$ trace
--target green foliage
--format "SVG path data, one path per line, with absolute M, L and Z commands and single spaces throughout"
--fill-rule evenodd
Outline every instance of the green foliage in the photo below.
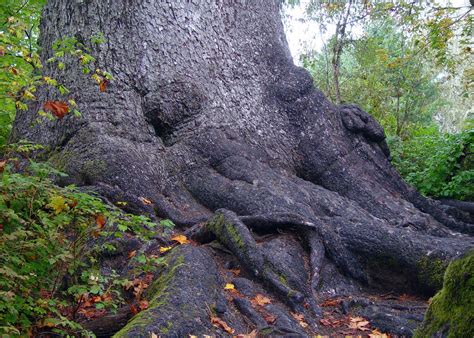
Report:
M 109 206 L 97 197 L 81 192 L 75 186 L 59 187 L 52 182 L 52 177 L 64 175 L 44 163 L 30 162 L 23 174 L 13 170 L 21 162 L 9 156 L 6 165 L 3 161 L 0 177 L 0 334 L 17 335 L 34 334 L 46 330 L 62 334 L 87 334 L 76 321 L 86 300 L 93 303 L 94 309 L 84 309 L 90 312 L 104 309 L 112 311 L 123 303 L 123 288 L 131 283 L 127 277 L 135 278 L 157 267 L 163 260 L 158 257 L 148 257 L 142 253 L 131 256 L 131 263 L 135 268 L 133 276 L 118 276 L 115 271 L 101 271 L 99 263 L 103 252 L 117 250 L 113 241 L 131 235 L 145 240 L 157 233 L 156 224 L 143 216 L 124 214 L 119 209 Z M 15 152 L 38 148 L 22 144 Z M 170 221 L 163 221 L 169 227 L 173 225 Z
M 0 137 L 0 146 L 6 144 L 17 110 L 28 110 L 32 101 L 38 101 L 37 93 L 41 87 L 49 88 L 55 97 L 63 102 L 65 108 L 77 117 L 81 115 L 73 98 L 69 96 L 69 89 L 63 84 L 52 78 L 43 74 L 43 65 L 40 58 L 37 41 L 39 33 L 39 17 L 46 0 L 30 0 L 22 2 L 14 0 L 4 0 L 0 6 Z M 101 91 L 105 91 L 107 82 L 112 80 L 112 75 L 106 71 L 97 67 L 95 58 L 91 55 L 93 46 L 104 43 L 106 39 L 102 33 L 95 33 L 90 38 L 90 47 L 78 42 L 75 37 L 65 37 L 54 42 L 53 46 L 54 54 L 47 62 L 55 65 L 56 69 L 63 72 L 72 70 L 66 67 L 67 59 L 76 61 L 83 74 L 89 74 L 90 78 L 98 84 Z M 43 117 L 50 120 L 64 116 L 54 109 L 50 111 L 39 110 L 38 123 Z
M 412 137 L 403 141 L 395 136 L 388 139 L 392 153 L 392 162 L 404 178 L 418 189 L 421 193 L 435 197 L 474 200 L 474 165 L 472 155 L 474 148 L 474 129 L 468 130 L 454 134 L 444 134 L 439 132 L 435 125 L 428 127 L 421 127 L 413 130 Z
M 10 132 L 12 122 L 15 116 L 16 109 L 27 109 L 25 100 L 35 99 L 36 83 L 42 78 L 39 74 L 41 63 L 38 53 L 37 39 L 39 31 L 38 27 L 41 9 L 47 0 L 33 0 L 21 2 L 16 0 L 5 0 L 0 3 L 0 145 L 4 144 Z

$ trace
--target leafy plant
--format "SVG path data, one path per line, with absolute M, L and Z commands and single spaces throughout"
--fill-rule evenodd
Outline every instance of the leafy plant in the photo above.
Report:
M 24 335 L 47 331 L 66 335 L 79 334 L 90 335 L 76 322 L 79 317 L 101 315 L 104 310 L 113 311 L 124 302 L 123 293 L 125 287 L 142 285 L 138 277 L 142 278 L 163 262 L 160 257 L 148 257 L 143 253 L 128 255 L 134 268 L 131 276 L 119 276 L 116 271 L 102 272 L 99 265 L 104 250 L 116 250 L 112 240 L 132 236 L 145 240 L 158 231 L 157 225 L 144 216 L 124 214 L 118 209 L 106 204 L 98 197 L 79 191 L 75 186 L 59 187 L 54 184 L 52 177 L 65 175 L 46 164 L 30 161 L 23 173 L 16 172 L 15 167 L 21 164 L 13 156 L 0 162 L 0 249 L 0 333 L 11 335 Z M 171 221 L 163 221 L 166 226 L 173 226 Z
M 448 198 L 474 200 L 474 165 L 472 156 L 474 144 L 474 129 L 467 130 L 454 134 L 440 133 L 435 125 L 429 128 L 419 128 L 413 132 L 413 137 L 404 141 L 398 138 L 391 138 L 392 162 L 406 180 L 413 185 L 423 194 L 441 198 Z

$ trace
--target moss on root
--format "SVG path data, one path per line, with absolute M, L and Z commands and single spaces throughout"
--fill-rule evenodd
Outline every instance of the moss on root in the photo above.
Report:
M 433 293 L 441 289 L 443 285 L 443 278 L 447 267 L 447 263 L 440 259 L 425 256 L 420 259 L 417 264 L 418 270 L 418 279 L 427 289 Z
M 137 315 L 124 327 L 114 335 L 115 338 L 124 337 L 128 337 L 131 330 L 138 327 L 145 327 L 152 323 L 154 319 L 153 315 L 150 315 L 151 311 L 162 306 L 166 305 L 169 292 L 168 289 L 175 275 L 176 270 L 184 264 L 184 257 L 181 255 L 176 256 L 171 253 L 167 261 L 168 267 L 150 287 L 147 291 L 146 295 L 150 302 L 149 308 L 146 310 L 141 312 Z M 168 321 L 161 332 L 166 333 L 172 328 L 172 323 Z
M 425 319 L 421 327 L 415 332 L 415 337 L 445 336 L 451 338 L 474 337 L 474 249 L 461 258 L 452 262 L 448 267 L 445 274 L 443 288 L 434 296 L 426 314 Z

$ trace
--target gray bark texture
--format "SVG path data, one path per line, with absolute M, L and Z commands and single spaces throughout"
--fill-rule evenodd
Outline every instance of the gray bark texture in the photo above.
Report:
M 155 306 L 135 317 L 119 334 L 132 337 L 147 336 L 151 333 L 174 336 L 209 334 L 226 335 L 223 330 L 211 325 L 206 304 L 210 306 L 239 333 L 249 332 L 255 329 L 276 334 L 305 335 L 326 330 L 318 321 L 323 315 L 319 303 L 327 297 L 365 294 L 370 290 L 393 291 L 429 295 L 441 286 L 443 272 L 447 263 L 473 246 L 471 217 L 468 212 L 423 197 L 404 182 L 391 165 L 383 129 L 370 115 L 353 105 L 333 105 L 315 88 L 309 73 L 293 64 L 280 19 L 278 0 L 206 0 L 194 1 L 112 0 L 49 0 L 43 14 L 40 39 L 44 61 L 52 56 L 51 45 L 56 39 L 73 36 L 86 43 L 93 33 L 103 32 L 107 40 L 103 45 L 91 46 L 98 68 L 110 71 L 114 77 L 103 94 L 74 61 L 68 62 L 63 72 L 50 67 L 46 70 L 66 85 L 80 107 L 83 118 L 68 116 L 61 120 L 32 125 L 43 101 L 59 97 L 52 91 L 43 91 L 40 101 L 27 112 L 18 112 L 11 141 L 26 139 L 48 146 L 47 158 L 70 174 L 67 183 L 93 187 L 111 201 L 127 201 L 129 211 L 145 213 L 156 219 L 169 218 L 203 245 L 180 249 L 181 253 L 171 253 L 170 263 L 181 277 L 169 280 L 169 302 L 161 302 L 153 295 Z M 343 311 L 366 308 L 365 316 L 392 333 L 409 334 L 413 331 L 413 309 L 387 309 L 353 297 L 343 305 Z M 275 300 L 263 308 L 255 309 L 249 301 L 258 292 Z M 242 296 L 225 299 L 223 283 L 232 281 Z M 225 272 L 228 267 L 239 267 L 243 274 L 234 280 Z M 308 327 L 302 327 L 290 312 L 304 314 Z M 277 320 L 269 321 L 261 311 L 272 314 Z M 143 197 L 153 202 L 150 206 L 143 203 Z

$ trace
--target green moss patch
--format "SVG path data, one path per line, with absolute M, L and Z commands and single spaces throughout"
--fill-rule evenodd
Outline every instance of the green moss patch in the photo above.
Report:
M 415 333 L 415 337 L 429 337 L 435 335 L 446 336 L 450 338 L 474 337 L 474 249 L 462 258 L 454 261 L 447 268 L 444 278 L 443 288 L 433 298 L 422 325 Z

